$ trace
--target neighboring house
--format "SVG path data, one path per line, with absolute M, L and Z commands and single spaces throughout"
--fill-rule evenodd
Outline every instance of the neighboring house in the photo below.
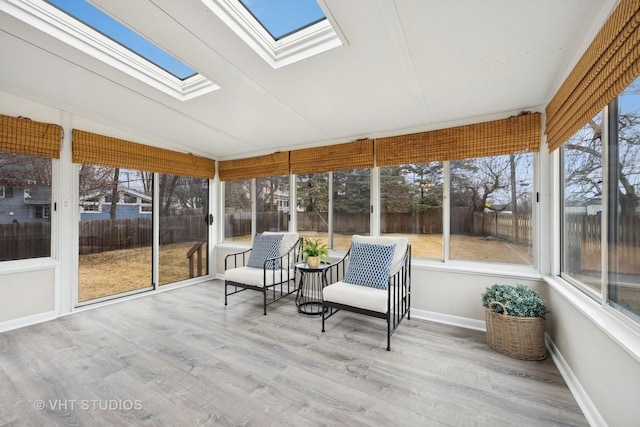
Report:
M 128 219 L 144 217 L 150 217 L 152 210 L 152 197 L 143 193 L 127 188 L 121 188 L 118 192 L 118 199 L 116 203 L 116 219 Z M 80 197 L 80 220 L 99 220 L 110 219 L 110 213 L 112 201 L 111 194 L 104 195 L 99 193 Z
M 51 187 L 47 186 L 31 186 L 27 188 L 14 187 L 6 185 L 0 185 L 0 224 L 38 222 L 50 222 L 51 200 Z

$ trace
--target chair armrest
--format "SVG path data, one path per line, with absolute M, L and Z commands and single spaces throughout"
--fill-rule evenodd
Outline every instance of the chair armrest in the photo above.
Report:
M 248 259 L 247 255 L 251 252 L 251 248 L 240 252 L 229 254 L 225 257 L 225 270 L 246 266 Z
M 389 283 L 388 289 L 391 290 L 392 287 L 402 285 L 405 287 L 410 286 L 411 278 L 411 245 L 408 244 L 403 257 L 400 267 L 394 272 L 390 272 Z
M 350 255 L 350 249 L 344 256 L 344 257 L 335 263 L 331 264 L 329 267 L 325 268 L 323 272 L 325 280 L 327 285 L 341 281 L 343 278 L 348 264 L 348 260 Z

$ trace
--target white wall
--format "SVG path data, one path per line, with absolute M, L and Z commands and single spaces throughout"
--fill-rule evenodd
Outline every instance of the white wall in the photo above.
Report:
M 54 318 L 56 314 L 55 287 L 56 264 L 51 262 L 43 262 L 41 266 L 31 263 L 24 264 L 10 261 L 11 266 L 4 266 L 4 271 L 0 271 L 0 332 L 4 329 L 11 329 Z

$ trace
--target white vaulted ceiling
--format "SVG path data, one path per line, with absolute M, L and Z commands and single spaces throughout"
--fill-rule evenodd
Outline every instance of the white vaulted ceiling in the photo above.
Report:
M 343 46 L 278 69 L 271 67 L 199 0 L 95 0 L 91 2 L 219 85 L 220 89 L 186 101 L 176 99 L 6 13 L 10 0 L 0 0 L 0 89 L 59 107 L 76 115 L 120 128 L 170 147 L 220 159 L 244 157 L 283 150 L 419 131 L 506 117 L 522 110 L 541 111 L 616 4 L 616 0 L 456 0 L 324 0 L 318 1 L 343 40 Z

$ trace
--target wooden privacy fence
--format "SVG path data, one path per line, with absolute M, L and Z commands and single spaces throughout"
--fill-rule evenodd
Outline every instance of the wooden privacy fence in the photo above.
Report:
M 492 236 L 524 245 L 528 245 L 532 242 L 531 217 L 527 215 L 518 215 L 517 222 L 518 226 L 517 239 L 515 227 L 516 215 L 505 213 L 499 214 L 497 218 L 495 213 L 474 213 L 465 207 L 451 207 L 451 213 L 450 230 L 451 234 L 462 234 Z M 381 213 L 381 233 L 416 234 L 443 234 L 443 208 L 435 208 L 416 213 Z M 341 234 L 368 234 L 370 230 L 370 213 L 349 213 L 335 212 L 333 218 L 333 224 L 334 232 Z M 328 213 L 304 212 L 297 212 L 297 231 L 302 232 L 311 231 L 328 232 Z M 251 234 L 251 217 L 249 213 L 225 214 L 225 236 L 232 237 Z M 264 212 L 257 214 L 258 229 L 271 231 L 286 230 L 288 217 L 286 213 L 276 212 Z
M 35 222 L 33 223 L 22 223 L 0 224 L 0 261 L 14 260 L 50 256 L 51 246 L 51 226 L 50 222 Z
M 474 215 L 474 235 L 478 235 L 491 236 L 514 243 L 522 245 L 532 245 L 532 224 L 530 215 L 491 212 L 489 213 L 476 213 Z
M 153 237 L 152 228 L 152 218 L 134 218 L 130 219 L 102 220 L 82 221 L 78 224 L 80 229 L 79 237 L 79 251 L 81 255 L 122 249 L 126 249 L 147 246 L 151 246 Z M 160 219 L 160 244 L 167 244 L 199 241 L 206 238 L 207 233 L 205 220 L 203 215 L 165 217 Z
M 334 232 L 342 234 L 350 234 L 369 233 L 370 214 L 366 213 L 346 213 L 336 212 L 334 215 Z M 310 231 L 327 232 L 328 228 L 328 214 L 325 212 L 319 214 L 314 212 L 297 212 L 297 230 L 300 232 Z M 250 213 L 234 213 L 225 215 L 225 236 L 232 237 L 247 235 L 251 235 L 251 218 Z M 288 212 L 283 212 L 274 211 L 257 213 L 256 222 L 259 230 L 276 231 L 286 230 L 288 227 Z
M 570 266 L 584 272 L 601 271 L 601 253 L 602 249 L 601 238 L 601 223 L 602 217 L 598 215 L 576 214 L 567 214 L 563 223 L 565 238 L 565 255 L 566 263 Z M 622 215 L 618 217 L 618 233 L 612 240 L 616 240 L 616 245 L 610 248 L 610 259 L 616 264 L 608 266 L 613 271 L 626 274 L 638 274 L 637 268 L 640 258 L 640 215 Z
M 150 246 L 152 241 L 152 218 L 134 218 L 132 219 L 100 220 L 80 221 L 79 226 L 79 251 L 80 255 L 146 246 Z
M 442 208 L 435 208 L 414 214 L 410 213 L 383 213 L 381 216 L 381 233 L 422 234 L 442 234 L 443 230 L 442 212 Z

